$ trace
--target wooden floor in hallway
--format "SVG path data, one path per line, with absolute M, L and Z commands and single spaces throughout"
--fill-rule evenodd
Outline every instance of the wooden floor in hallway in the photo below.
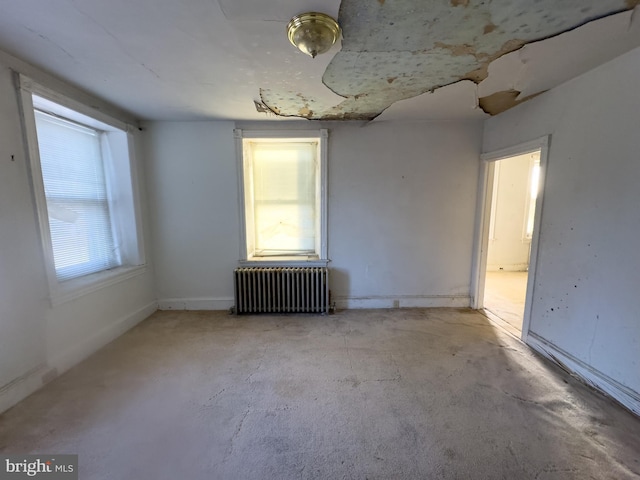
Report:
M 488 271 L 486 274 L 485 285 L 484 308 L 506 322 L 518 332 L 521 332 L 524 313 L 528 272 Z

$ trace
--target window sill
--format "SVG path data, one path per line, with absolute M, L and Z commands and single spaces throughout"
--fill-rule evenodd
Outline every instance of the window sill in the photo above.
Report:
M 314 256 L 305 257 L 295 256 L 284 256 L 280 257 L 270 257 L 266 258 L 260 257 L 256 257 L 246 260 L 240 260 L 239 264 L 243 267 L 325 267 L 329 264 L 329 259 L 319 259 Z
M 140 265 L 138 266 L 124 266 L 58 283 L 52 290 L 50 298 L 51 306 L 56 306 L 81 297 L 145 273 L 146 269 L 146 265 Z

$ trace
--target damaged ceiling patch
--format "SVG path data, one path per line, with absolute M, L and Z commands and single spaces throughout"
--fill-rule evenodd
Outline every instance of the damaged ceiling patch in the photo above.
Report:
M 506 91 L 497 92 L 485 97 L 479 98 L 479 107 L 485 112 L 491 115 L 496 115 L 505 111 L 513 107 L 538 95 L 543 92 L 519 99 L 520 91 L 516 90 L 508 90 Z
M 471 120 L 488 118 L 488 115 L 478 108 L 477 85 L 470 80 L 463 80 L 445 88 L 437 89 L 433 92 L 428 92 L 409 99 L 397 101 L 373 120 L 374 122 L 393 121 L 412 121 Z
M 491 62 L 531 42 L 554 36 L 573 29 L 587 22 L 632 8 L 638 2 L 626 0 L 500 0 L 489 2 L 481 0 L 422 0 L 400 0 L 372 2 L 368 0 L 343 0 L 340 7 L 339 22 L 343 31 L 342 49 L 330 62 L 323 76 L 323 83 L 342 100 L 334 104 L 312 98 L 303 91 L 292 93 L 272 88 L 261 90 L 261 99 L 271 110 L 280 115 L 324 120 L 339 119 L 371 120 L 395 102 L 417 96 L 466 79 L 478 83 L 485 79 Z M 512 91 L 503 97 L 514 96 Z
M 479 85 L 479 96 L 484 97 L 497 92 L 511 89 L 521 91 L 518 100 L 552 88 L 594 68 L 610 59 L 614 58 L 640 45 L 640 23 L 638 15 L 634 15 L 632 11 L 626 11 L 582 26 L 578 28 L 546 40 L 528 44 L 518 51 L 504 56 L 492 63 L 489 70 L 489 77 Z

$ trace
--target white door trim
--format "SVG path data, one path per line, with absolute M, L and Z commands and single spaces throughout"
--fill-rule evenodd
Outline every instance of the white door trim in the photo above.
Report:
M 543 202 L 550 135 L 546 135 L 537 139 L 495 151 L 483 153 L 481 157 L 476 216 L 476 226 L 472 273 L 472 308 L 477 309 L 483 308 L 486 268 L 489 238 L 489 229 L 493 191 L 494 170 L 496 161 L 540 150 L 540 167 L 539 192 L 537 196 L 529 266 L 526 297 L 522 331 L 522 340 L 526 343 L 529 332 L 531 316 L 531 307 L 535 286 L 540 228 L 540 224 L 543 213 Z

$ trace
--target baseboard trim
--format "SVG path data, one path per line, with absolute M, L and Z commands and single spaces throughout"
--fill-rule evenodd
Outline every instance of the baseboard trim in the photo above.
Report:
M 117 320 L 88 338 L 50 359 L 47 363 L 38 366 L 4 386 L 0 390 L 0 413 L 5 411 L 36 391 L 44 385 L 79 363 L 139 323 L 157 310 L 157 302 L 152 302 L 138 310 Z
M 89 337 L 63 352 L 52 357 L 49 361 L 50 368 L 55 368 L 60 375 L 72 367 L 76 365 L 107 344 L 115 339 L 148 317 L 157 310 L 157 303 L 154 301 L 123 317 L 105 327 Z
M 158 302 L 158 306 L 159 310 L 228 310 L 234 306 L 234 301 L 233 297 L 223 297 L 219 298 L 209 297 L 202 297 L 200 298 L 172 298 L 160 299 Z
M 462 308 L 470 307 L 471 301 L 471 296 L 438 296 L 401 296 L 379 296 L 357 297 L 335 297 L 335 302 L 336 308 L 343 309 L 376 309 L 399 308 L 437 308 L 441 307 Z
M 46 374 L 47 368 L 44 364 L 37 366 L 9 383 L 0 388 L 0 413 L 4 412 L 37 390 L 43 385 L 42 376 Z
M 331 301 L 335 301 L 336 308 L 343 309 L 375 309 L 398 308 L 430 308 L 443 307 L 466 308 L 470 306 L 471 298 L 467 296 L 373 296 L 369 297 L 336 297 Z M 224 297 L 218 298 L 208 297 L 200 298 L 165 298 L 158 301 L 158 310 L 228 310 L 234 306 L 235 302 L 232 297 Z
M 640 416 L 640 394 L 621 384 L 605 374 L 599 371 L 549 342 L 535 333 L 529 332 L 526 343 L 536 351 L 556 364 L 583 382 L 615 400 L 636 415 Z

